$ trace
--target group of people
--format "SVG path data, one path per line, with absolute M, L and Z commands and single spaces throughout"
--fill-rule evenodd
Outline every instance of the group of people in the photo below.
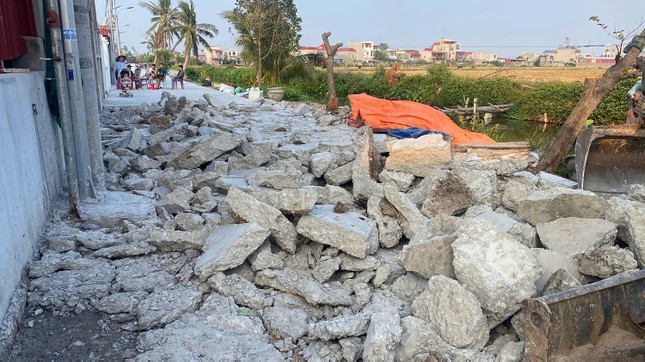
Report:
M 135 64 L 134 72 L 131 65 L 126 64 L 127 57 L 123 55 L 121 55 L 116 58 L 115 73 L 115 77 L 118 84 L 122 83 L 123 78 L 126 77 L 131 79 L 137 89 L 140 88 L 145 80 L 149 84 L 153 81 L 157 89 L 161 88 L 162 83 L 164 83 L 167 76 L 171 78 L 173 90 L 180 85 L 183 90 L 184 88 L 184 77 L 185 73 L 182 65 L 178 65 L 178 71 L 176 75 L 169 75 L 167 70 L 162 63 L 158 67 L 153 63 L 150 68 L 146 69 Z

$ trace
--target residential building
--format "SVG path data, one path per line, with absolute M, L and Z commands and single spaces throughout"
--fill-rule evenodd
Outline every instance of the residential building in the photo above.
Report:
M 573 63 L 576 64 L 582 56 L 580 49 L 570 46 L 566 46 L 562 47 L 556 48 L 556 52 L 554 56 L 554 61 L 563 65 L 569 63 L 569 64 Z
M 461 44 L 453 40 L 442 38 L 440 41 L 434 42 L 431 48 L 425 48 L 421 54 L 421 59 L 428 61 L 444 63 L 447 62 L 464 62 L 469 60 L 472 56 L 472 52 L 461 52 Z
M 334 61 L 337 62 L 351 62 L 356 60 L 356 49 L 349 47 L 342 47 L 337 50 Z M 317 47 L 309 46 L 300 46 L 298 52 L 294 55 L 299 56 L 304 56 L 312 54 L 320 54 L 322 57 L 327 58 L 327 54 L 323 43 Z
M 471 61 L 477 64 L 482 64 L 491 62 L 499 60 L 497 54 L 488 52 L 476 51 L 471 53 Z
M 241 51 L 237 49 L 233 48 L 229 49 L 224 52 L 224 58 L 230 62 L 230 61 L 234 61 L 236 65 L 240 65 L 242 64 Z
M 619 54 L 619 50 L 617 45 L 609 44 L 605 46 L 603 50 L 603 54 L 600 56 L 603 58 L 610 58 L 615 59 L 618 54 Z
M 373 41 L 348 41 L 348 47 L 352 48 L 356 50 L 356 61 L 366 62 L 373 61 L 374 57 L 374 52 L 375 50 Z
M 226 52 L 218 47 L 207 47 L 204 52 L 205 54 L 205 61 L 207 64 L 214 65 L 220 65 L 224 64 L 225 57 L 224 54 Z

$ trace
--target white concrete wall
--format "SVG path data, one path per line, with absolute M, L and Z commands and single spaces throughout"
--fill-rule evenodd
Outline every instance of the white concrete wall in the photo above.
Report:
M 20 280 L 23 269 L 30 260 L 41 236 L 53 202 L 62 188 L 62 165 L 60 135 L 60 129 L 52 120 L 47 103 L 42 71 L 30 73 L 0 74 L 0 322 L 3 318 L 9 301 Z

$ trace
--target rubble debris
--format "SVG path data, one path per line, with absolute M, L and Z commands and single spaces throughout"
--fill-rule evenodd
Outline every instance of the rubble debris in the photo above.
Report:
M 177 359 L 286 360 L 518 360 L 524 357 L 520 303 L 531 296 L 550 294 L 643 266 L 645 211 L 641 189 L 634 186 L 628 196 L 605 199 L 586 191 L 571 189 L 572 183 L 550 174 L 537 175 L 524 171 L 534 159 L 525 156 L 512 160 L 452 156 L 449 143 L 436 136 L 400 141 L 363 127 L 328 126 L 339 119 L 313 106 L 292 106 L 288 102 L 224 100 L 212 95 L 196 101 L 167 94 L 162 103 L 102 114 L 108 191 L 101 193 L 99 202 L 84 205 L 81 223 L 59 215 L 50 223 L 44 242 L 29 269 L 28 305 L 60 312 L 100 311 L 124 330 L 140 333 L 138 347 L 123 357 L 139 361 Z
M 430 134 L 415 138 L 398 140 L 388 142 L 387 144 L 389 155 L 385 163 L 385 170 L 405 172 L 417 176 L 422 177 L 427 174 L 429 169 L 442 167 L 446 165 L 451 161 L 450 144 L 443 140 L 443 136 L 438 134 Z
M 374 253 L 378 247 L 378 237 L 375 223 L 369 219 L 361 215 L 351 212 L 340 214 L 335 213 L 333 205 L 318 205 L 307 215 L 302 217 L 297 225 L 297 229 L 298 233 L 312 240 L 322 244 L 329 245 L 357 258 L 364 258 L 368 255 Z

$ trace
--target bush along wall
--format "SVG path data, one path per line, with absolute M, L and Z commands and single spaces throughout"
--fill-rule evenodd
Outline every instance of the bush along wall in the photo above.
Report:
M 370 75 L 339 71 L 335 75 L 336 92 L 341 105 L 348 105 L 347 96 L 351 94 L 366 93 L 379 98 L 413 101 L 440 107 L 452 107 L 463 105 L 467 98 L 471 103 L 477 97 L 479 105 L 512 103 L 516 105 L 506 114 L 511 118 L 525 120 L 543 121 L 545 117 L 551 122 L 564 122 L 575 106 L 582 95 L 582 83 L 547 82 L 537 87 L 528 88 L 515 81 L 503 77 L 484 79 L 453 76 L 446 66 L 434 65 L 429 67 L 426 75 L 405 75 L 395 84 L 388 83 L 385 67 L 380 66 Z M 188 80 L 199 82 L 208 77 L 213 83 L 223 83 L 247 88 L 253 86 L 256 75 L 255 69 L 242 67 L 216 67 L 206 66 L 189 66 L 185 73 Z M 624 122 L 628 106 L 626 94 L 635 81 L 626 80 L 619 83 L 613 91 L 603 100 L 590 117 L 597 124 L 616 124 Z M 308 101 L 322 103 L 326 102 L 327 91 L 326 74 L 319 69 L 310 80 L 299 79 L 283 84 L 267 84 L 266 87 L 281 86 L 285 88 L 285 99 L 289 101 Z

